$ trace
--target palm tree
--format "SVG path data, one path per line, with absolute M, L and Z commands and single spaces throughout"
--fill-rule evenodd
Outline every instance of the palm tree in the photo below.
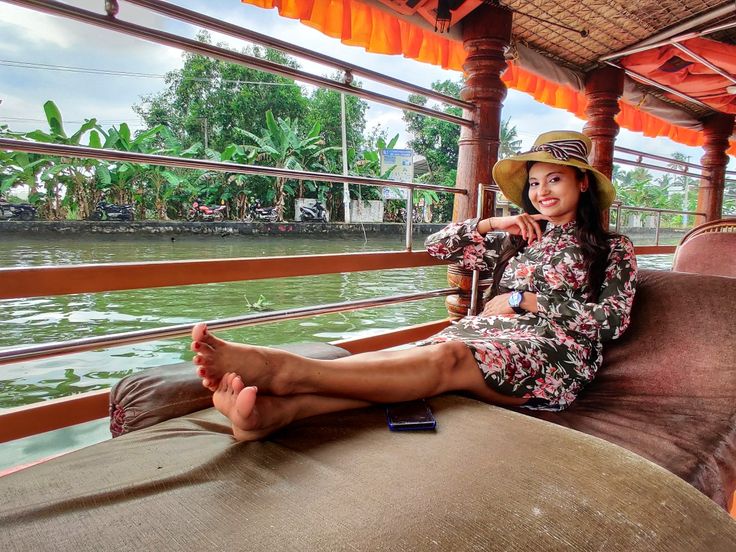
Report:
M 502 121 L 500 130 L 499 143 L 499 149 L 498 156 L 500 160 L 520 152 L 522 140 L 517 137 L 517 130 L 515 126 L 510 125 L 510 118 L 508 118 L 504 121 Z
M 695 210 L 695 205 L 690 206 L 693 202 L 693 198 L 697 196 L 697 192 L 693 197 L 688 196 L 691 187 L 697 188 L 697 182 L 694 178 L 684 175 L 676 175 L 672 184 L 683 189 L 683 206 L 684 210 Z M 671 155 L 673 161 L 667 164 L 669 168 L 680 170 L 687 172 L 689 167 L 683 164 L 689 162 L 689 157 L 680 152 L 676 152 Z M 688 221 L 688 215 L 683 215 L 683 222 L 687 227 Z
M 298 120 L 275 118 L 270 110 L 266 114 L 266 128 L 262 129 L 260 137 L 250 132 L 240 129 L 239 133 L 256 143 L 253 145 L 247 145 L 243 148 L 246 153 L 253 156 L 258 160 L 268 160 L 274 167 L 295 170 L 307 170 L 319 168 L 324 161 L 326 152 L 340 148 L 334 147 L 322 147 L 324 143 L 319 133 L 320 127 L 319 123 L 315 123 L 305 137 L 300 136 Z M 276 177 L 274 182 L 276 195 L 275 205 L 279 220 L 283 220 L 285 201 L 285 177 Z

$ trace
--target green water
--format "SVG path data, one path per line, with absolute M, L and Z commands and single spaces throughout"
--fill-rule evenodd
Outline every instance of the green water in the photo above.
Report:
M 446 287 L 445 269 L 441 267 L 420 268 L 229 283 L 0 301 L 0 348 L 58 341 L 236 316 L 256 312 L 248 305 L 259 302 L 269 310 L 275 310 L 384 296 Z M 66 264 L 314 254 L 318 253 L 399 250 L 403 247 L 402 236 L 370 238 L 366 241 L 361 237 L 339 239 L 276 237 L 176 237 L 93 237 L 82 238 L 3 239 L 0 251 L 3 266 L 36 266 Z M 0 366 L 0 409 L 110 386 L 124 375 L 152 366 L 191 360 L 187 338 L 137 344 Z M 442 298 L 386 307 L 248 327 L 221 333 L 226 338 L 258 344 L 276 344 L 304 341 L 327 341 L 369 335 L 446 316 Z
M 447 287 L 445 267 L 434 267 L 258 281 L 0 301 L 0 349 L 236 316 L 255 312 L 247 307 L 262 297 L 266 308 L 273 310 L 400 294 Z M 5 234 L 0 237 L 0 267 L 45 266 L 64 264 L 271 256 L 347 252 L 392 251 L 403 250 L 403 236 L 331 237 L 278 237 L 255 236 L 210 237 L 126 236 L 65 236 L 21 237 Z M 0 366 L 0 408 L 7 408 L 91 390 L 106 388 L 125 375 L 154 366 L 191 360 L 187 338 L 137 344 Z M 326 341 L 363 336 L 446 317 L 443 297 L 392 306 L 242 328 L 220 333 L 225 338 L 257 344 L 276 344 L 305 341 Z M 0 445 L 0 470 L 103 440 L 108 436 L 105 419 Z M 640 257 L 641 267 L 668 269 L 671 264 L 671 256 Z M 422 240 L 418 240 L 413 247 L 422 249 Z

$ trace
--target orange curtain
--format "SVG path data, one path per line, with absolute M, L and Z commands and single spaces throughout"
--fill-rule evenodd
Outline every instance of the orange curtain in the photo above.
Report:
M 240 0 L 245 3 L 268 9 L 276 8 L 281 16 L 297 19 L 327 35 L 339 39 L 346 45 L 359 46 L 372 53 L 399 55 L 453 70 L 462 71 L 462 65 L 466 55 L 461 42 L 452 40 L 401 19 L 382 9 L 356 0 Z M 502 80 L 508 87 L 530 94 L 538 101 L 552 107 L 565 109 L 582 119 L 586 119 L 585 108 L 587 103 L 584 93 L 542 78 L 509 62 L 508 69 L 502 76 Z M 667 137 L 679 143 L 691 146 L 701 146 L 704 142 L 702 133 L 694 130 L 678 127 L 624 102 L 620 102 L 621 111 L 617 117 L 618 125 L 631 131 L 640 132 L 649 137 Z M 736 156 L 736 141 L 732 141 L 728 153 Z

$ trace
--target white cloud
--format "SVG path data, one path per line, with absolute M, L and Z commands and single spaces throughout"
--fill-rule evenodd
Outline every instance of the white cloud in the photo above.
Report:
M 7 38 L 0 43 L 0 52 L 8 52 L 15 53 L 24 51 L 24 45 L 22 41 L 44 47 L 51 47 L 70 48 L 74 42 L 74 37 L 65 32 L 59 20 L 30 10 L 2 3 L 0 7 L 0 34 Z M 10 36 L 16 36 L 21 40 L 6 40 Z

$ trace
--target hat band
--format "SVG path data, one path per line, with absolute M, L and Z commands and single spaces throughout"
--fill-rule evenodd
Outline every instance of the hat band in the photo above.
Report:
M 587 154 L 587 148 L 585 144 L 582 140 L 560 140 L 558 141 L 552 141 L 532 147 L 528 153 L 543 151 L 552 155 L 556 160 L 567 161 L 571 158 L 579 161 L 588 165 Z

